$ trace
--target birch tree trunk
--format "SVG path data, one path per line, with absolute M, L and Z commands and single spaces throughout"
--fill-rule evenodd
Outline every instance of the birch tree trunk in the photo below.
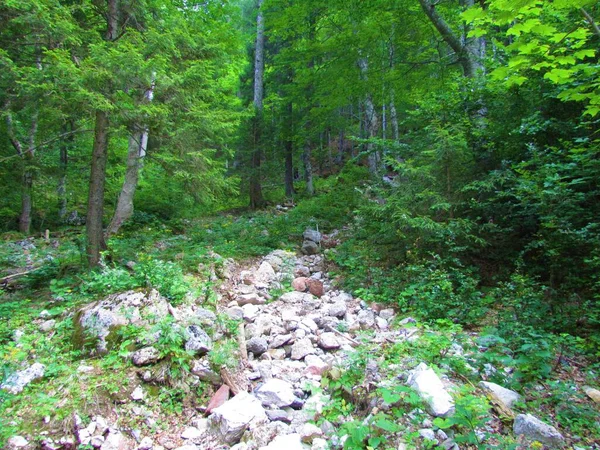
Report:
M 374 104 L 372 99 L 372 95 L 368 93 L 365 98 L 364 103 L 364 109 L 367 138 L 369 140 L 377 137 L 379 122 Z M 380 170 L 381 162 L 381 156 L 380 152 L 376 147 L 373 142 L 369 141 L 366 146 L 366 150 L 368 154 L 368 159 L 369 169 L 372 175 L 375 175 Z M 364 81 L 368 79 L 368 62 L 366 58 L 359 58 L 358 63 Z
M 264 19 L 262 9 L 262 0 L 258 0 L 257 7 L 258 11 L 257 20 L 257 28 L 255 46 L 254 87 L 254 97 L 253 101 L 255 113 L 253 124 L 253 141 L 254 146 L 251 158 L 251 162 L 249 184 L 250 208 L 255 209 L 264 206 L 265 202 L 262 194 L 261 175 L 262 146 L 263 106 L 264 90 L 263 82 L 264 74 Z
M 134 197 L 138 183 L 140 170 L 143 166 L 143 161 L 147 151 L 148 137 L 149 131 L 147 126 L 137 123 L 132 125 L 130 132 L 125 176 L 113 217 L 106 231 L 106 238 L 118 232 L 120 228 L 126 221 L 130 219 L 134 211 Z M 151 85 L 144 94 L 144 102 L 150 103 L 153 98 L 155 76 L 153 75 Z

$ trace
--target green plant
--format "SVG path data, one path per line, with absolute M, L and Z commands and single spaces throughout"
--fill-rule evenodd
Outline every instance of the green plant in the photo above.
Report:
M 489 414 L 490 406 L 486 399 L 472 394 L 466 388 L 455 396 L 455 412 L 451 417 L 434 419 L 434 425 L 442 429 L 454 428 L 457 431 L 454 438 L 457 443 L 462 443 L 470 445 L 475 445 L 479 448 L 487 448 L 483 443 L 489 435 L 481 430 L 490 419 Z
M 140 256 L 140 262 L 134 268 L 135 278 L 146 285 L 155 288 L 175 305 L 182 303 L 186 294 L 192 290 L 192 285 L 184 276 L 182 269 L 176 263 L 159 260 L 144 256 Z
M 213 348 L 208 353 L 208 357 L 211 364 L 212 368 L 218 372 L 223 365 L 229 368 L 236 368 L 238 364 L 238 343 L 233 339 L 222 339 L 214 343 Z

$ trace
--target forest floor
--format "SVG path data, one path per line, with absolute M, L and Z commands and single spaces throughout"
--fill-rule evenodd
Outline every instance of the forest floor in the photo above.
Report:
M 32 271 L 5 281 L 0 306 L 0 355 L 3 371 L 0 395 L 0 444 L 2 448 L 47 449 L 201 449 L 234 448 L 238 450 L 458 448 L 555 448 L 600 449 L 599 392 L 589 386 L 598 381 L 585 360 L 561 354 L 546 355 L 543 345 L 532 346 L 527 359 L 509 359 L 497 337 L 463 329 L 449 318 L 435 321 L 417 320 L 390 304 L 368 304 L 343 288 L 340 271 L 328 257 L 344 234 L 321 235 L 314 229 L 307 234 L 287 228 L 286 208 L 247 218 L 226 215 L 197 222 L 185 232 L 155 222 L 111 240 L 112 258 L 99 273 L 80 272 L 81 244 L 79 232 L 23 240 L 6 238 L 0 247 L 4 275 Z

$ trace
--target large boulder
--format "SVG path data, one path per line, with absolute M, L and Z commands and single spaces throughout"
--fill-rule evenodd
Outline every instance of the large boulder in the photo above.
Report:
M 234 397 L 215 409 L 209 417 L 209 421 L 211 432 L 215 433 L 222 441 L 228 445 L 232 445 L 238 442 L 246 430 L 255 428 L 267 422 L 268 420 L 266 413 L 259 400 L 255 397 L 245 392 L 240 392 Z
M 0 388 L 14 394 L 20 393 L 24 388 L 25 386 L 34 381 L 43 377 L 45 372 L 45 366 L 40 363 L 35 363 L 28 368 L 24 370 L 16 372 L 9 376 L 5 382 L 0 385 Z
M 551 448 L 562 448 L 565 444 L 565 438 L 553 427 L 543 422 L 530 414 L 519 414 L 515 419 L 513 426 L 513 432 L 517 435 L 523 435 L 527 440 L 537 441 Z
M 429 408 L 429 412 L 434 416 L 439 417 L 447 417 L 453 415 L 455 411 L 454 402 L 452 398 L 445 388 L 441 380 L 434 371 L 425 364 L 423 362 L 411 372 L 407 383 L 418 392 L 420 396 L 427 404 Z
M 104 299 L 85 306 L 77 311 L 74 318 L 74 326 L 73 343 L 77 349 L 89 349 L 93 353 L 105 353 L 111 348 L 118 343 L 118 329 L 126 325 L 132 324 L 141 325 L 157 322 L 169 314 L 168 301 L 155 290 L 152 290 L 148 293 L 141 291 L 129 291 L 118 294 L 111 294 Z

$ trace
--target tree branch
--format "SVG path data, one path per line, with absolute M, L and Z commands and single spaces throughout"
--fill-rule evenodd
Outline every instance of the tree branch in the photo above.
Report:
M 600 37 L 600 28 L 593 18 L 584 8 L 580 8 L 580 11 L 592 28 L 595 34 L 599 37 Z

